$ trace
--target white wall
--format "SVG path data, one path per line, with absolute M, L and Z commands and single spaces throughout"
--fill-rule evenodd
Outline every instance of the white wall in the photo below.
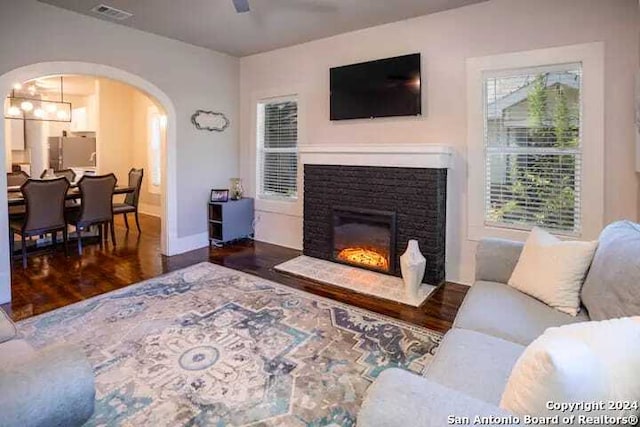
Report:
M 175 107 L 176 123 L 168 123 L 177 139 L 176 160 L 177 226 L 170 233 L 175 233 L 178 241 L 172 247 L 174 251 L 183 251 L 206 245 L 206 202 L 210 188 L 228 185 L 228 178 L 238 174 L 238 120 L 239 60 L 230 56 L 64 10 L 32 0 L 0 1 L 0 76 L 17 68 L 40 62 L 71 61 L 108 65 L 142 78 L 168 96 Z M 231 125 L 223 134 L 196 130 L 190 122 L 190 116 L 196 109 L 209 109 L 223 112 L 231 119 Z M 0 303 L 8 300 L 9 267 L 6 258 L 0 261 Z M 0 212 L 0 227 L 6 229 L 6 211 Z M 7 254 L 8 243 L 2 239 L 0 253 Z M 0 158 L 0 164 L 4 164 L 4 158 Z
M 148 158 L 149 143 L 148 124 L 148 111 L 150 107 L 156 107 L 164 114 L 162 108 L 158 106 L 145 94 L 132 86 L 112 80 L 102 78 L 97 80 L 97 87 L 99 88 L 98 103 L 97 159 L 98 173 L 102 174 L 114 172 L 119 183 L 128 183 L 128 173 L 131 168 L 143 168 L 145 175 L 140 196 L 140 212 L 160 216 L 161 205 L 160 194 L 153 194 L 149 192 L 149 182 L 148 177 L 150 173 Z
M 433 143 L 453 145 L 458 155 L 450 179 L 447 246 L 447 279 L 470 284 L 473 278 L 475 243 L 466 238 L 466 161 L 466 137 L 467 115 L 465 58 L 596 41 L 605 41 L 605 221 L 623 218 L 638 219 L 638 183 L 634 168 L 634 121 L 633 98 L 634 75 L 638 62 L 638 3 L 634 0 L 493 0 L 488 2 L 315 41 L 241 59 L 241 172 L 250 194 L 254 192 L 255 172 L 255 99 L 262 94 L 283 94 L 298 93 L 303 108 L 300 119 L 302 142 L 312 144 Z M 329 122 L 329 67 L 414 52 L 422 53 L 423 87 L 423 117 Z M 301 219 L 295 209 L 285 210 L 290 217 L 279 213 L 259 212 L 256 233 L 259 239 L 301 248 L 302 236 Z
M 150 192 L 150 179 L 151 171 L 149 163 L 149 143 L 150 141 L 148 117 L 149 109 L 153 107 L 159 108 L 160 114 L 164 114 L 161 108 L 153 103 L 150 99 L 140 92 L 136 91 L 133 97 L 133 134 L 132 159 L 132 167 L 144 169 L 144 179 L 142 188 L 140 194 L 140 203 L 139 208 L 142 213 L 159 216 L 161 205 L 160 194 Z
M 100 79 L 98 86 L 98 114 L 96 138 L 97 170 L 98 174 L 115 173 L 119 184 L 126 183 L 128 179 L 128 172 L 131 167 L 133 155 L 133 132 L 134 128 L 133 119 L 133 103 L 136 90 L 128 85 L 108 79 Z
M 237 125 L 239 60 L 230 56 L 71 12 L 31 0 L 23 0 L 12 2 L 0 2 L 0 74 L 24 65 L 48 61 L 76 61 L 100 63 L 116 67 L 137 75 L 157 86 L 172 99 L 177 113 L 177 135 L 178 237 L 188 237 L 206 232 L 206 211 L 203 207 L 211 187 L 228 185 L 228 178 L 237 175 Z M 222 133 L 213 133 L 196 130 L 190 122 L 191 113 L 200 108 L 222 111 L 230 118 L 232 126 Z

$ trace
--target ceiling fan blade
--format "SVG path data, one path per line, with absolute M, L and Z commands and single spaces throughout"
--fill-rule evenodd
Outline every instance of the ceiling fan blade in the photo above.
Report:
M 232 0 L 235 8 L 238 13 L 245 13 L 250 11 L 249 0 Z

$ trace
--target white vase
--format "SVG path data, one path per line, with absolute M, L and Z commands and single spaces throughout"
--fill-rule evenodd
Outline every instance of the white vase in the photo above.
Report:
M 425 270 L 426 264 L 426 258 L 421 254 L 417 240 L 409 240 L 406 251 L 400 256 L 400 263 L 403 280 L 405 284 L 405 291 L 408 298 L 414 301 L 418 299 L 418 292 L 421 285 Z

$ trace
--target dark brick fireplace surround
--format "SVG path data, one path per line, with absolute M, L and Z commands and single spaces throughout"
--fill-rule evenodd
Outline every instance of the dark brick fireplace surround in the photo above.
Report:
M 438 285 L 445 280 L 445 249 L 447 169 L 400 167 L 354 166 L 304 164 L 304 200 L 303 251 L 305 255 L 333 261 L 332 233 L 333 229 L 332 213 L 335 206 L 350 207 L 357 209 L 369 209 L 396 212 L 396 261 L 391 275 L 401 276 L 399 257 L 405 250 L 409 239 L 417 239 L 421 250 L 427 261 L 424 283 Z

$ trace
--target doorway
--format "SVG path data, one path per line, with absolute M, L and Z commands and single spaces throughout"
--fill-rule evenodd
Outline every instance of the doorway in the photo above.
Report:
M 73 76 L 103 79 L 109 84 L 127 86 L 131 89 L 136 90 L 152 101 L 150 107 L 144 114 L 146 118 L 153 117 L 147 121 L 164 128 L 161 154 L 155 156 L 155 163 L 160 156 L 160 177 L 159 194 L 155 193 L 155 201 L 151 200 L 148 204 L 152 214 L 158 215 L 161 220 L 159 235 L 158 253 L 172 254 L 172 243 L 177 239 L 176 232 L 175 179 L 175 144 L 176 140 L 175 121 L 175 110 L 171 101 L 158 87 L 140 77 L 122 70 L 104 65 L 79 62 L 49 62 L 36 64 L 17 69 L 0 76 L 0 88 L 8 93 L 14 89 L 14 85 L 50 77 Z M 10 273 L 8 251 L 7 214 L 4 209 L 0 214 L 0 245 L 3 255 L 0 259 L 0 304 L 11 301 Z M 95 164 L 96 172 L 110 168 L 109 152 L 100 150 L 100 135 L 108 135 L 109 129 L 96 129 L 96 149 Z M 14 163 L 18 156 L 14 157 L 10 146 L 6 140 L 4 119 L 0 123 L 0 137 L 5 145 L 4 149 L 0 149 L 0 166 L 8 170 L 7 166 Z M 40 167 L 48 161 L 41 157 L 36 159 Z M 151 124 L 145 133 L 149 134 L 154 131 Z M 145 181 L 151 178 L 148 172 Z M 150 159 L 148 150 L 145 158 Z M 7 196 L 4 191 L 0 198 Z M 25 163 L 24 158 L 17 163 Z M 154 174 L 156 184 L 158 174 Z M 29 158 L 29 164 L 34 161 Z M 7 203 L 5 199 L 0 202 Z

